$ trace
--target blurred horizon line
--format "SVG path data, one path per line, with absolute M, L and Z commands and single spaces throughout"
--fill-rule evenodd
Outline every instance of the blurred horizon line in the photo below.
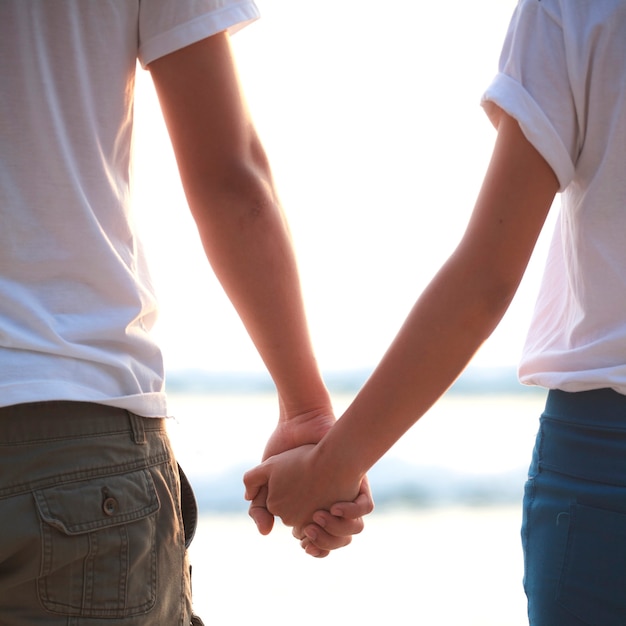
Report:
M 272 393 L 276 390 L 269 374 L 263 371 L 216 371 L 194 367 L 169 369 L 166 373 L 166 392 L 171 393 L 253 394 L 264 393 Z M 494 366 L 470 365 L 445 394 L 525 394 L 541 392 L 540 388 L 523 385 L 518 380 L 516 366 L 510 365 Z M 343 370 L 331 370 L 322 372 L 322 377 L 331 393 L 355 393 L 362 387 L 372 372 L 374 368 L 363 367 Z

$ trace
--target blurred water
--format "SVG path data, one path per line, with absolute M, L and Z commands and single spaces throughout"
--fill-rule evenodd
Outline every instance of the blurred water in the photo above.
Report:
M 406 506 L 516 504 L 520 499 L 543 401 L 542 394 L 521 391 L 517 393 L 491 394 L 477 393 L 449 393 L 407 433 L 370 472 L 370 479 L 378 507 L 400 504 Z M 170 397 L 170 408 L 177 421 L 171 424 L 170 431 L 179 460 L 192 480 L 203 511 L 241 512 L 246 510 L 241 479 L 242 472 L 259 462 L 265 442 L 273 429 L 277 418 L 277 406 L 275 396 L 270 392 L 231 394 L 173 393 Z M 338 416 L 352 399 L 353 393 L 342 392 L 332 395 Z

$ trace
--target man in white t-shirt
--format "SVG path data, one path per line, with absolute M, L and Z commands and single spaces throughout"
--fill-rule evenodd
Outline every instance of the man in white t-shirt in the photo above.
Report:
M 329 397 L 318 370 L 308 334 L 290 238 L 263 150 L 242 100 L 229 45 L 229 34 L 259 16 L 253 0 L 117 0 L 113 2 L 6 0 L 0 3 L 0 417 L 0 611 L 2 624 L 117 624 L 126 626 L 184 624 L 191 619 L 184 530 L 181 520 L 178 472 L 163 425 L 166 410 L 161 355 L 150 334 L 157 309 L 149 275 L 130 217 L 130 162 L 134 77 L 138 61 L 151 72 L 170 133 L 188 201 L 210 261 L 272 375 L 280 400 L 280 422 L 265 451 L 269 455 L 303 443 L 316 443 L 334 421 Z M 358 517 L 372 506 L 364 493 L 353 506 L 353 520 L 330 517 L 309 553 L 322 557 L 362 528 Z M 256 517 L 261 532 L 269 532 L 271 515 Z

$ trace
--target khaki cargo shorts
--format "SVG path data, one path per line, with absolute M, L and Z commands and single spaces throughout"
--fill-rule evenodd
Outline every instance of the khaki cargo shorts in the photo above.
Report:
M 191 597 L 184 528 L 180 504 L 180 478 L 165 429 L 164 419 L 142 418 L 120 409 L 76 402 L 44 402 L 0 408 L 0 625 L 5 626 L 187 626 L 191 620 Z

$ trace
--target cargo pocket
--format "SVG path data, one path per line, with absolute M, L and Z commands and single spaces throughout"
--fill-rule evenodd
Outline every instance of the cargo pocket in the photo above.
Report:
M 560 604 L 567 610 L 587 624 L 609 626 L 623 626 L 626 622 L 626 514 L 576 504 L 572 506 L 567 548 L 557 598 Z
M 159 501 L 150 472 L 146 469 L 122 475 L 105 476 L 55 486 L 35 491 L 34 495 L 42 523 L 42 569 L 38 584 L 40 602 L 49 611 L 63 615 L 96 618 L 122 618 L 147 612 L 156 603 L 156 513 L 159 509 Z

